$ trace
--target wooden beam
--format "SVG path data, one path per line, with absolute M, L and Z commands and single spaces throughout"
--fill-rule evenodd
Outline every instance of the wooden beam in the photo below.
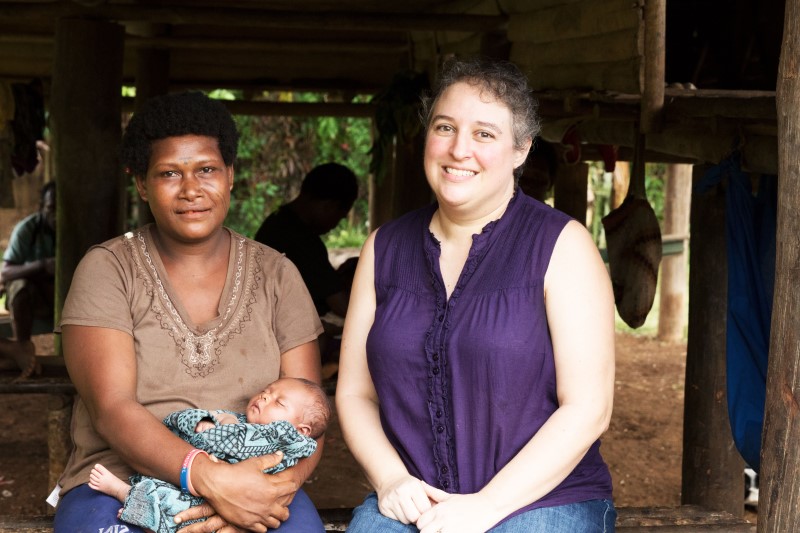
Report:
M 142 36 L 127 34 L 125 38 L 125 46 L 133 48 L 153 48 L 199 50 L 212 50 L 279 53 L 346 53 L 375 55 L 376 54 L 395 54 L 409 52 L 409 45 L 405 43 L 372 41 L 313 41 L 307 40 L 299 41 L 252 39 L 222 39 L 160 36 Z M 1 34 L 0 43 L 52 46 L 55 38 L 50 35 L 32 34 Z
M 120 234 L 123 227 L 125 186 L 118 156 L 121 137 L 120 109 L 124 29 L 120 25 L 103 21 L 76 19 L 60 19 L 57 28 L 50 113 L 57 184 L 57 225 L 59 232 L 57 245 L 56 300 L 55 309 L 57 322 L 77 264 L 91 245 L 97 244 Z
M 531 87 L 536 90 L 549 89 L 563 89 L 579 87 L 586 89 L 603 90 L 631 93 L 639 93 L 641 89 L 641 58 L 637 57 L 621 61 L 598 63 L 579 63 L 563 65 L 556 67 L 549 65 L 540 65 L 528 63 L 530 56 L 524 54 L 517 45 L 513 43 L 510 60 L 527 69 Z
M 797 60 L 800 49 L 800 0 L 786 0 L 783 39 L 777 82 L 777 104 L 779 131 L 779 188 L 776 239 L 774 298 L 771 325 L 764 426 L 762 434 L 761 475 L 758 532 L 783 531 L 795 531 L 800 520 L 800 508 L 797 497 L 800 484 L 800 412 L 800 297 L 797 290 L 797 270 L 800 254 L 800 220 L 797 216 L 800 197 L 800 67 Z
M 664 105 L 665 59 L 666 11 L 666 0 L 646 0 L 645 5 L 644 30 L 645 36 L 644 73 L 644 83 L 641 107 L 640 133 L 648 133 L 659 131 L 661 127 L 662 112 Z
M 374 106 L 369 104 L 326 102 L 315 103 L 301 102 L 296 103 L 263 101 L 221 100 L 233 115 L 277 116 L 314 117 L 320 116 L 341 117 L 351 117 L 372 118 L 374 114 Z M 134 98 L 124 97 L 122 103 L 123 110 L 129 112 L 135 111 Z
M 103 4 L 91 7 L 79 5 L 73 2 L 61 2 L 41 4 L 2 2 L 0 6 L 0 19 L 17 21 L 21 23 L 47 22 L 60 18 L 92 17 L 116 21 L 134 21 L 180 25 L 201 25 L 282 29 L 311 29 L 396 32 L 419 31 L 448 31 L 481 32 L 503 29 L 507 26 L 507 16 L 498 15 L 440 14 L 431 13 L 411 14 L 388 12 L 360 13 L 356 12 L 294 12 L 248 9 L 189 7 L 175 7 L 155 5 L 135 5 Z

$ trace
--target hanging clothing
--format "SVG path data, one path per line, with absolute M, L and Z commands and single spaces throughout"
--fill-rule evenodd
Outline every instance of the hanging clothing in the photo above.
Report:
M 734 441 L 741 455 L 751 468 L 758 472 L 760 465 L 761 436 L 764 417 L 767 369 L 774 283 L 777 206 L 777 176 L 760 176 L 757 194 L 753 194 L 751 176 L 741 170 L 737 154 L 708 171 L 696 188 L 697 192 L 703 192 L 727 178 L 726 215 L 726 236 L 728 271 L 727 325 L 726 334 L 727 394 L 729 415 Z

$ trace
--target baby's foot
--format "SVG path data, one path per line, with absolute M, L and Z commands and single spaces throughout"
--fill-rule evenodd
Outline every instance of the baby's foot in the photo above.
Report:
M 124 503 L 130 489 L 130 485 L 125 482 L 112 473 L 101 464 L 96 464 L 89 474 L 89 485 L 92 489 L 97 490 L 115 498 Z

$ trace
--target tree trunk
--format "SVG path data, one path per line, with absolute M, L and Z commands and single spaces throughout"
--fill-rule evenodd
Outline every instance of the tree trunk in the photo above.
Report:
M 800 49 L 800 0 L 787 0 L 782 49 L 777 84 L 779 190 L 776 237 L 775 283 L 768 369 L 764 428 L 762 435 L 761 483 L 758 528 L 758 532 L 795 531 L 800 520 L 800 507 L 798 503 L 798 484 L 800 480 L 800 372 L 800 295 L 797 290 L 797 270 L 800 263 L 800 220 L 797 215 L 800 204 L 800 133 L 800 70 L 797 60 Z
M 684 306 L 688 289 L 687 280 L 687 251 L 688 239 L 685 239 L 682 253 L 662 257 L 659 313 L 658 338 L 663 341 L 675 342 L 683 339 L 686 316 Z M 664 206 L 664 217 L 663 232 L 664 236 L 688 237 L 691 198 L 692 166 L 684 164 L 673 164 L 667 166 L 666 195 Z

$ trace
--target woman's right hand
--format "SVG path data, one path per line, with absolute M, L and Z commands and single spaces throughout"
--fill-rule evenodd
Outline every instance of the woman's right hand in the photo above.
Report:
M 182 522 L 203 517 L 212 517 L 205 522 L 215 523 L 219 528 L 219 518 L 223 519 L 227 524 L 258 533 L 266 532 L 268 528 L 276 528 L 289 517 L 288 503 L 298 488 L 294 481 L 280 479 L 263 473 L 264 470 L 278 464 L 282 458 L 282 454 L 276 453 L 246 460 L 232 465 L 225 463 L 216 463 L 203 456 L 198 456 L 192 466 L 192 484 L 196 492 L 206 499 L 207 504 L 192 508 L 175 516 Z M 185 529 L 186 533 L 195 533 L 211 531 L 200 522 L 194 529 L 195 523 Z M 218 516 L 211 516 L 211 511 Z
M 422 513 L 431 508 L 431 502 L 427 495 L 422 481 L 409 475 L 394 479 L 380 487 L 377 491 L 379 511 L 386 517 L 397 520 L 405 524 L 415 523 Z

